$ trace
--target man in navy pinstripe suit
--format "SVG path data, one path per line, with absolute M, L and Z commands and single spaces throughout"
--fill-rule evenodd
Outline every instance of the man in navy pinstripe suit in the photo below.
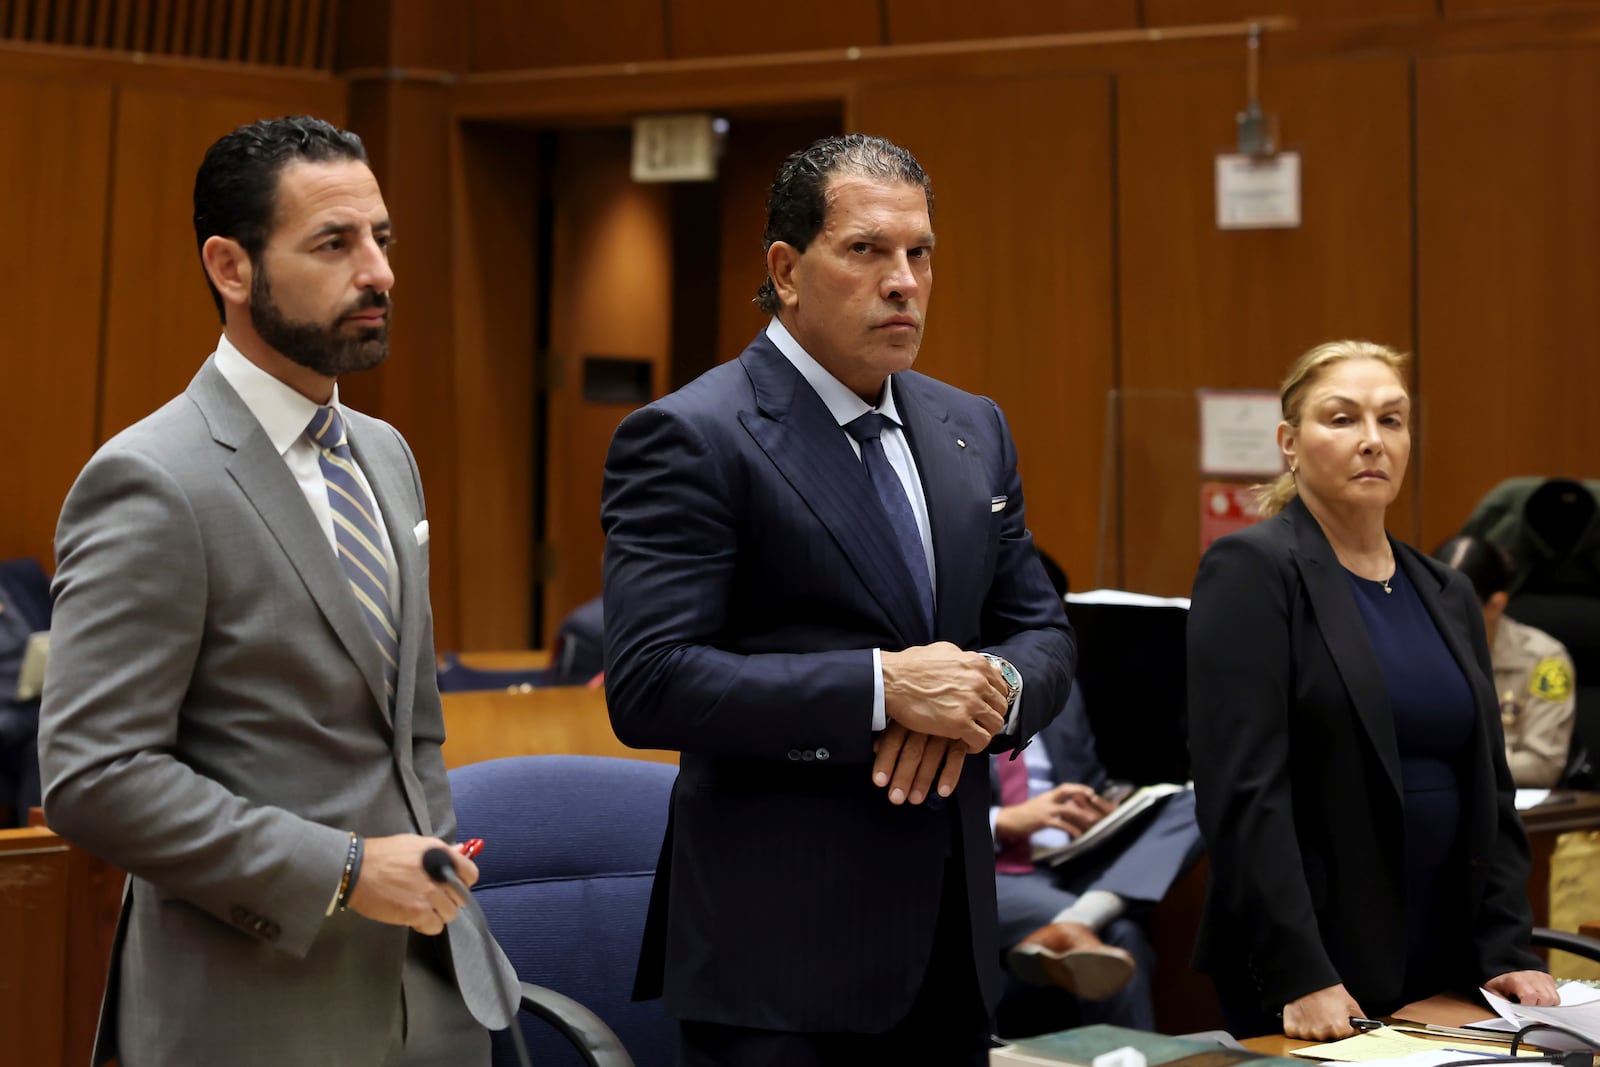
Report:
M 757 303 L 775 317 L 740 357 L 627 418 L 616 433 L 607 462 L 603 501 L 607 694 L 615 731 L 629 745 L 677 749 L 683 754 L 642 952 L 637 995 L 661 995 L 680 1024 L 680 1064 L 817 1064 L 880 1056 L 887 1062 L 984 1064 L 992 1009 L 1000 987 L 986 751 L 1015 751 L 1063 705 L 1075 665 L 1075 642 L 1027 532 L 1014 446 L 998 407 L 909 370 L 919 348 L 932 278 L 931 190 L 911 153 L 880 139 L 854 135 L 817 142 L 782 164 L 768 204 L 766 279 Z

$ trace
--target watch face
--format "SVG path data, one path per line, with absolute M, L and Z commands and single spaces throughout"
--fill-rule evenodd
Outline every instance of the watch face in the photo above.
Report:
M 1000 657 L 990 654 L 986 654 L 987 658 L 999 669 L 1008 688 L 1010 696 L 1015 697 L 1021 686 L 1021 679 L 1019 674 L 1009 662 Z

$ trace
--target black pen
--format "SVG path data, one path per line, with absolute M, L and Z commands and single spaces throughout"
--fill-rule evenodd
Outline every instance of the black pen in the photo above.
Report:
M 1373 1031 L 1384 1027 L 1386 1025 L 1379 1020 L 1363 1017 L 1353 1016 L 1349 1018 L 1349 1024 L 1356 1030 L 1363 1033 Z

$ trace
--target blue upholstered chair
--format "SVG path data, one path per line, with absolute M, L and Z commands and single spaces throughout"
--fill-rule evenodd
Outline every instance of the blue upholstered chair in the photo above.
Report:
M 553 755 L 506 758 L 461 766 L 450 772 L 460 840 L 481 836 L 486 842 L 474 895 L 522 981 L 567 997 L 593 1012 L 618 1037 L 637 1067 L 667 1067 L 674 1058 L 676 1031 L 659 1000 L 633 1003 L 631 993 L 654 871 L 663 836 L 676 767 L 666 764 L 591 756 Z M 526 990 L 521 1024 L 534 1063 L 545 1066 L 621 1061 L 584 1057 L 574 1049 L 574 1040 L 545 1025 L 560 1008 L 545 1010 L 529 1003 Z M 495 1035 L 495 1065 L 515 1063 L 508 1039 Z

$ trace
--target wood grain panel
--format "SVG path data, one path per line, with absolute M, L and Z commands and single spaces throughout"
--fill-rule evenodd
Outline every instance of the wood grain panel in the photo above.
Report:
M 67 981 L 67 902 L 69 887 L 69 857 L 66 843 L 46 829 L 0 829 L 0 956 L 11 964 L 0 971 L 0 1025 L 6 1035 L 9 1062 L 21 1064 L 53 1064 L 65 1062 L 66 1015 L 63 994 Z
M 1428 466 L 1423 501 L 1423 543 L 1428 547 L 1456 531 L 1482 494 L 1503 478 L 1518 474 L 1600 478 L 1600 452 L 1594 443 L 1594 397 L 1600 393 L 1600 342 L 1589 310 L 1600 287 L 1600 135 L 1591 119 L 1600 105 L 1600 49 L 1588 47 L 1427 58 L 1418 66 L 1419 340 Z
M 787 156 L 822 137 L 841 133 L 841 118 L 834 116 L 773 120 L 733 120 L 718 175 L 722 194 L 720 235 L 721 253 L 717 359 L 725 360 L 737 357 L 768 321 L 768 316 L 757 309 L 753 300 L 765 274 L 762 246 L 768 193 L 778 167 Z
M 104 272 L 104 236 L 110 163 L 112 93 L 106 86 L 0 79 L 0 232 L 6 236 L 0 259 L 0 314 L 5 340 L 0 346 L 0 395 L 8 399 L 0 430 L 0 558 L 31 555 L 53 570 L 53 535 L 61 501 L 96 444 L 95 408 L 99 374 L 100 302 Z
M 460 615 L 456 576 L 461 534 L 455 498 L 456 442 L 452 260 L 453 243 L 449 229 L 449 154 L 444 88 L 432 82 L 365 81 L 354 84 L 350 98 L 351 128 L 362 136 L 394 225 L 395 317 L 388 361 L 370 373 L 351 376 L 341 382 L 341 398 L 392 423 L 406 439 L 417 460 L 430 516 L 430 583 L 436 646 L 454 648 Z
M 1409 92 L 1407 62 L 1397 57 L 1267 66 L 1263 79 L 1264 104 L 1281 115 L 1281 146 L 1302 153 L 1302 227 L 1293 230 L 1219 231 L 1215 224 L 1214 156 L 1232 149 L 1234 113 L 1242 102 L 1238 71 L 1202 69 L 1128 75 L 1119 82 L 1119 204 L 1123 410 L 1123 585 L 1143 592 L 1187 595 L 1198 558 L 1197 388 L 1276 388 L 1291 361 L 1307 347 L 1336 337 L 1364 337 L 1409 349 L 1412 341 Z M 1408 507 L 1390 514 L 1397 536 L 1415 536 Z
M 1019 450 L 1029 521 L 1037 543 L 1081 581 L 1093 570 L 1099 486 L 1095 468 L 1103 434 L 1105 397 L 1114 380 L 1112 254 L 1111 90 L 1108 79 L 1091 76 L 865 87 L 860 95 L 857 126 L 908 146 L 931 176 L 936 197 L 935 289 L 918 369 L 968 390 L 991 396 L 1004 408 Z
M 209 144 L 238 125 L 284 113 L 282 101 L 129 88 L 120 94 L 113 152 L 108 276 L 105 300 L 105 354 L 100 435 L 102 440 L 144 416 L 184 389 L 222 331 L 199 262 L 194 239 L 192 193 L 195 172 Z M 342 114 L 323 114 L 333 122 L 342 122 Z
M 600 5 L 589 0 L 549 0 L 531 5 L 523 0 L 477 0 L 462 13 L 469 27 L 471 71 L 494 71 L 666 59 L 666 30 L 662 0 L 614 0 Z
M 668 6 L 669 55 L 673 58 L 734 55 L 879 45 L 885 42 L 879 4 L 848 0 L 817 0 L 801 5 L 778 4 L 765 6 L 757 14 L 746 0 L 672 0 Z
M 1076 33 L 1138 26 L 1139 0 L 1016 0 L 995 4 L 977 4 L 967 0 L 885 0 L 888 44 L 901 44 L 1048 34 Z
M 523 128 L 467 127 L 454 140 L 453 208 L 455 328 L 456 507 L 458 516 L 460 624 L 454 646 L 466 649 L 523 648 L 531 642 L 533 504 L 536 487 L 535 448 L 538 413 L 535 389 L 534 293 L 537 287 L 535 206 L 539 176 L 534 133 Z
M 1269 4 L 1257 0 L 1143 0 L 1144 26 L 1162 27 L 1248 19 L 1268 14 L 1288 16 L 1302 22 L 1404 21 L 1436 18 L 1435 0 L 1273 0 Z
M 1590 9 L 1600 5 L 1600 0 L 1441 0 L 1444 15 L 1448 17 L 1460 15 L 1557 11 Z
M 545 536 L 554 553 L 554 567 L 544 586 L 544 635 L 553 635 L 560 620 L 574 607 L 599 593 L 603 541 L 598 520 L 605 454 L 616 426 L 631 409 L 631 405 L 586 402 L 582 393 L 583 359 L 588 355 L 640 359 L 653 365 L 653 396 L 665 389 L 670 348 L 671 264 L 669 196 L 667 186 L 636 184 L 630 179 L 631 133 L 621 129 L 568 131 L 559 136 L 555 170 L 550 342 L 553 366 L 548 397 Z

